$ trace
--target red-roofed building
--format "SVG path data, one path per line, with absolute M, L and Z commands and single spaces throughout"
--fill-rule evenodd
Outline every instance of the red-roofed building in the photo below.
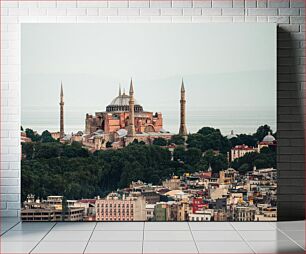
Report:
M 203 198 L 193 198 L 192 203 L 192 213 L 196 213 L 196 211 L 203 210 L 203 208 L 208 208 L 208 204 L 205 204 L 203 200 Z

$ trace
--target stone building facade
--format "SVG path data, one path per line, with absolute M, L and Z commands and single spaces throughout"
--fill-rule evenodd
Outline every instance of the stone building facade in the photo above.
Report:
M 146 202 L 144 197 L 138 194 L 132 195 L 127 197 L 123 196 L 120 196 L 116 193 L 111 193 L 104 199 L 96 199 L 96 221 L 146 221 Z
M 163 125 L 163 117 L 161 112 L 157 112 L 145 111 L 142 105 L 135 100 L 134 95 L 134 87 L 131 79 L 129 94 L 122 93 L 120 87 L 118 96 L 113 99 L 111 103 L 107 106 L 105 111 L 101 112 L 96 112 L 95 115 L 86 114 L 85 125 L 85 134 L 83 140 L 84 145 L 96 150 L 107 148 L 109 143 L 114 148 L 120 148 L 135 140 L 142 141 L 148 144 L 152 143 L 154 139 L 161 137 L 165 139 L 171 139 L 172 134 L 164 130 Z
M 119 91 L 119 95 L 113 99 L 111 103 L 106 107 L 106 111 L 100 112 L 96 112 L 94 116 L 87 113 L 85 123 L 85 133 L 88 134 L 92 133 L 98 130 L 103 130 L 103 133 L 108 134 L 114 133 L 121 129 L 126 129 L 129 124 L 129 104 L 130 96 L 126 94 Z M 155 113 L 147 111 L 144 111 L 143 107 L 135 100 L 134 111 L 134 115 L 135 129 L 136 133 L 151 132 L 160 132 L 163 127 L 163 122 L 162 113 Z

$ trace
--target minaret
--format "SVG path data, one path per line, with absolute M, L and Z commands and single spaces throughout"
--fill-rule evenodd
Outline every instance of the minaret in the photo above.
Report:
M 129 121 L 128 132 L 127 136 L 132 137 L 136 136 L 135 135 L 134 115 L 134 93 L 132 79 L 131 80 L 130 84 L 129 97 L 130 95 L 129 102 Z
M 64 136 L 64 97 L 63 90 L 62 81 L 61 83 L 60 100 L 60 104 L 59 102 L 60 108 L 60 138 L 63 138 Z
M 121 84 L 119 84 L 119 98 L 121 95 Z
M 183 79 L 182 78 L 181 91 L 180 108 L 180 122 L 179 135 L 182 135 L 186 140 L 187 136 L 186 121 L 186 104 L 185 91 Z

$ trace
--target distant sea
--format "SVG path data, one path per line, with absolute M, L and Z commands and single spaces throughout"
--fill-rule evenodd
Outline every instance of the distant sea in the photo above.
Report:
M 243 106 L 240 107 L 230 108 L 187 108 L 187 130 L 191 133 L 197 132 L 202 127 L 207 126 L 220 129 L 223 135 L 228 135 L 232 129 L 236 134 L 244 133 L 248 134 L 255 132 L 257 128 L 261 125 L 267 124 L 271 127 L 273 131 L 276 131 L 276 112 L 275 108 L 246 108 Z M 24 129 L 26 128 L 30 128 L 39 132 L 40 133 L 45 130 L 54 131 L 59 131 L 59 107 L 49 107 L 22 107 L 21 123 Z M 86 113 L 94 114 L 97 111 L 104 111 L 106 108 L 96 109 L 95 107 L 83 106 L 78 107 L 65 107 L 65 133 L 74 133 L 80 130 L 84 132 L 85 126 L 85 119 Z M 166 107 L 162 110 L 164 129 L 173 133 L 178 133 L 179 125 L 179 109 L 172 109 Z M 149 109 L 151 107 L 145 107 Z

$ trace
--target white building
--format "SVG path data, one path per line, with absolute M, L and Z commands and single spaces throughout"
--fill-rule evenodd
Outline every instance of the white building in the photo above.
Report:
M 146 221 L 152 221 L 154 217 L 154 209 L 156 204 L 146 204 Z
M 213 216 L 214 210 L 212 209 L 206 209 L 202 211 L 197 211 L 194 213 L 190 213 L 189 216 L 189 221 L 211 221 L 211 220 Z

